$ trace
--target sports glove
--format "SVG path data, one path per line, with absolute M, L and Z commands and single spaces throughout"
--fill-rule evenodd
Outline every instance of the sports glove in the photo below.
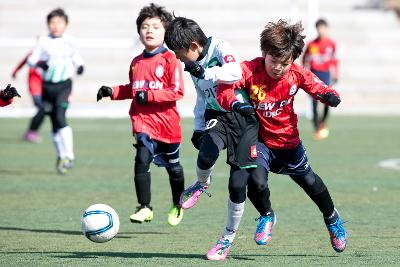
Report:
M 202 79 L 204 78 L 204 74 L 205 72 L 204 68 L 197 63 L 198 62 L 192 61 L 187 61 L 189 62 L 185 62 L 185 66 L 184 70 L 188 72 L 193 76 L 197 78 Z
M 146 104 L 148 101 L 148 93 L 147 91 L 139 90 L 141 91 L 136 91 L 135 97 L 138 104 Z
M 191 141 L 194 147 L 198 150 L 200 149 L 201 141 L 203 137 L 204 133 L 203 131 L 194 131 L 192 137 L 191 136 Z
M 317 95 L 321 100 L 329 105 L 334 107 L 338 106 L 341 101 L 339 97 L 336 95 L 330 92 L 328 92 L 324 94 L 319 94 Z
M 84 71 L 84 66 L 82 65 L 78 67 L 76 72 L 78 76 L 79 75 L 82 75 Z
M 104 97 L 108 97 L 112 96 L 113 91 L 111 87 L 106 86 L 102 86 L 98 91 L 97 96 L 97 101 L 101 100 Z
M 255 115 L 255 111 L 253 107 L 250 103 L 242 103 L 238 101 L 234 101 L 231 106 L 232 110 L 241 114 L 249 117 Z
M 47 71 L 49 67 L 46 61 L 41 61 L 37 62 L 36 66 L 44 70 L 45 71 Z
M 1 92 L 0 97 L 1 97 L 3 101 L 8 101 L 14 97 L 17 96 L 17 97 L 21 97 L 17 91 L 16 88 L 11 86 L 11 84 L 8 84 L 6 88 Z

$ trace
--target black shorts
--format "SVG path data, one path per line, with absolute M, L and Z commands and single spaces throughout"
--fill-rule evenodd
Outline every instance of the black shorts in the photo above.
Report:
M 51 113 L 55 109 L 62 109 L 67 110 L 69 103 L 69 97 L 71 93 L 72 89 L 72 82 L 69 78 L 68 80 L 61 82 L 57 83 L 43 82 L 42 103 L 41 103 L 47 113 Z
M 220 137 L 224 142 L 227 149 L 227 164 L 238 166 L 240 168 L 254 168 L 258 165 L 256 163 L 257 153 L 256 146 L 257 142 L 259 127 L 258 121 L 255 115 L 251 117 L 247 117 L 235 112 L 223 112 L 210 109 L 206 109 L 205 114 L 206 126 L 205 133 L 213 133 Z
M 159 167 L 173 168 L 180 165 L 179 158 L 180 143 L 173 143 L 169 144 L 156 140 L 152 139 L 148 134 L 144 133 L 136 133 L 137 143 L 142 143 L 149 151 L 153 162 Z
M 311 169 L 307 156 L 306 151 L 304 147 L 301 142 L 294 148 L 290 149 L 275 149 L 269 148 L 263 143 L 259 142 L 257 145 L 258 156 L 257 161 L 258 165 L 262 166 L 268 171 L 278 174 L 283 174 L 297 176 L 305 176 Z

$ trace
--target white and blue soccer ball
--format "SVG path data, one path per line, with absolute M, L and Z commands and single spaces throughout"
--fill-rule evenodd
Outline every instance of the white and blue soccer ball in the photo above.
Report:
M 103 243 L 108 241 L 115 237 L 119 230 L 119 217 L 115 210 L 111 207 L 105 204 L 94 204 L 86 209 L 81 218 L 81 229 L 84 235 L 90 240 L 97 243 Z

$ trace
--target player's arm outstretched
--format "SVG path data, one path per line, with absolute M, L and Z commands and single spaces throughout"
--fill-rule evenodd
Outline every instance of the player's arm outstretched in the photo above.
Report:
M 302 83 L 300 86 L 306 93 L 310 94 L 313 98 L 318 100 L 327 105 L 334 107 L 338 106 L 340 104 L 341 100 L 338 92 L 334 90 L 332 86 L 328 86 L 321 81 L 315 74 L 308 70 L 303 68 L 302 79 Z
M 14 97 L 21 97 L 17 91 L 16 88 L 11 86 L 11 84 L 8 84 L 6 88 L 4 90 L 0 90 L 0 106 L 6 106 L 12 103 Z
M 232 47 L 226 42 L 222 42 L 217 45 L 218 56 L 219 60 L 222 64 L 222 66 L 214 66 L 210 68 L 205 68 L 201 66 L 195 61 L 191 61 L 185 62 L 185 71 L 187 71 L 193 76 L 200 79 L 209 80 L 219 83 L 233 83 L 241 79 L 242 73 L 239 62 L 237 62 L 237 57 L 234 52 Z

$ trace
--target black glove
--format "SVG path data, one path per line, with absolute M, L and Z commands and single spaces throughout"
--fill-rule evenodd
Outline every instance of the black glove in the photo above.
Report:
M 204 78 L 204 74 L 205 72 L 204 68 L 197 63 L 198 62 L 192 61 L 187 61 L 189 62 L 185 62 L 185 66 L 184 71 L 186 71 L 190 73 L 193 76 L 197 78 L 202 79 Z
M 45 71 L 47 71 L 49 67 L 46 61 L 41 61 L 37 62 L 36 66 L 44 70 Z
M 84 66 L 82 65 L 78 67 L 76 72 L 78 76 L 79 75 L 82 75 L 84 71 Z
M 341 101 L 339 97 L 336 95 L 330 92 L 328 92 L 324 94 L 319 94 L 317 95 L 321 100 L 329 105 L 334 107 L 338 106 Z
M 103 86 L 98 90 L 97 97 L 97 101 L 101 100 L 104 97 L 111 97 L 113 92 L 112 88 L 111 88 L 107 86 Z
M 238 101 L 234 101 L 231 106 L 232 110 L 241 114 L 249 117 L 255 115 L 255 111 L 253 107 L 250 103 L 242 103 Z
M 147 91 L 139 90 L 141 91 L 136 91 L 136 93 L 135 97 L 138 104 L 146 104 L 148 101 L 148 93 Z
M 201 140 L 202 140 L 204 133 L 203 131 L 194 131 L 192 136 L 191 141 L 194 147 L 198 150 L 200 149 Z
M 17 97 L 21 97 L 17 91 L 16 88 L 11 86 L 11 84 L 8 84 L 6 88 L 2 91 L 1 96 L 1 97 L 3 100 L 4 101 L 8 101 L 14 97 L 17 96 Z

